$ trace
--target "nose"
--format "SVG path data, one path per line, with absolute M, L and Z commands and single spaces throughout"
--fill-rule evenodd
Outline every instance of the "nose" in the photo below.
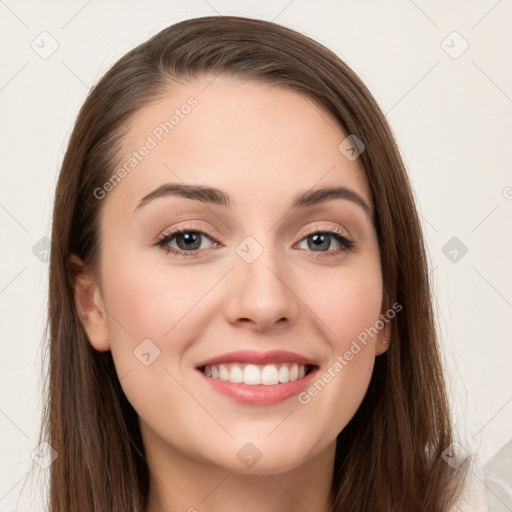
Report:
M 280 326 L 291 325 L 296 322 L 300 311 L 301 300 L 294 289 L 297 285 L 284 257 L 278 257 L 275 252 L 265 248 L 261 254 L 252 263 L 235 254 L 234 270 L 230 274 L 230 280 L 226 283 L 228 299 L 225 303 L 225 313 L 230 323 L 239 326 L 245 326 L 255 331 L 262 332 L 270 330 L 275 325 Z

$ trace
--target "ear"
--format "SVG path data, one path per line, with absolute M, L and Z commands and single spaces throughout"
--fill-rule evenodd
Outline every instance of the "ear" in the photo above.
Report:
M 381 327 L 381 321 L 383 325 L 379 330 L 375 338 L 375 355 L 377 356 L 382 354 L 386 352 L 390 345 L 392 316 L 391 319 L 387 313 L 391 308 L 389 297 L 385 293 L 382 302 L 382 307 L 378 322 L 377 327 Z
M 110 349 L 110 345 L 108 331 L 107 317 L 101 292 L 96 277 L 90 268 L 79 258 L 73 254 L 68 257 L 68 269 L 73 287 L 76 310 L 91 345 L 98 351 L 106 351 Z

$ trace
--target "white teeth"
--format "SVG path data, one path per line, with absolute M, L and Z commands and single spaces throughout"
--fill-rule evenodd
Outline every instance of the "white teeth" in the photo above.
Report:
M 261 383 L 265 385 L 274 385 L 279 383 L 278 371 L 275 365 L 265 365 L 261 372 Z
M 285 365 L 283 365 L 279 370 L 279 382 L 284 383 L 289 382 L 290 378 L 290 375 L 288 367 Z
M 257 366 L 252 364 L 248 364 L 244 370 L 244 376 L 243 383 L 250 385 L 256 385 L 261 384 L 261 372 Z
M 229 370 L 223 365 L 219 365 L 219 373 L 220 379 L 224 381 L 228 381 L 229 379 Z
M 290 381 L 294 381 L 297 380 L 299 373 L 299 368 L 297 363 L 294 363 L 291 368 L 290 371 Z
M 244 382 L 244 371 L 237 365 L 233 365 L 231 368 L 229 376 L 229 381 L 235 383 L 240 383 Z
M 208 377 L 234 383 L 243 383 L 249 385 L 276 385 L 282 383 L 292 382 L 304 377 L 306 374 L 306 365 L 297 363 L 289 363 L 284 363 L 261 365 L 238 363 L 228 363 L 216 365 L 208 365 L 204 367 L 203 372 Z

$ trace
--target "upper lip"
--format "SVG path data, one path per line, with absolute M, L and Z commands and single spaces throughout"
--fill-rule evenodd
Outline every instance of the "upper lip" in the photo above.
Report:
M 259 365 L 283 362 L 295 362 L 307 365 L 318 365 L 315 361 L 302 355 L 293 352 L 281 350 L 275 350 L 264 352 L 260 352 L 249 350 L 241 350 L 220 355 L 203 361 L 197 364 L 196 367 L 199 368 L 209 365 L 214 365 L 224 363 L 233 363 L 237 362 L 244 363 L 261 364 Z

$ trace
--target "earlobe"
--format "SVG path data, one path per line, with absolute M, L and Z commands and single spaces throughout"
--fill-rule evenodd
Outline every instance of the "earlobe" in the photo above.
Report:
M 385 340 L 381 341 L 376 343 L 375 351 L 375 355 L 377 356 L 380 355 L 384 353 L 388 350 L 389 346 L 389 341 Z
M 68 270 L 73 289 L 76 311 L 82 325 L 91 345 L 98 351 L 105 351 L 110 349 L 106 312 L 101 292 L 95 275 L 80 258 L 73 254 L 68 257 Z

